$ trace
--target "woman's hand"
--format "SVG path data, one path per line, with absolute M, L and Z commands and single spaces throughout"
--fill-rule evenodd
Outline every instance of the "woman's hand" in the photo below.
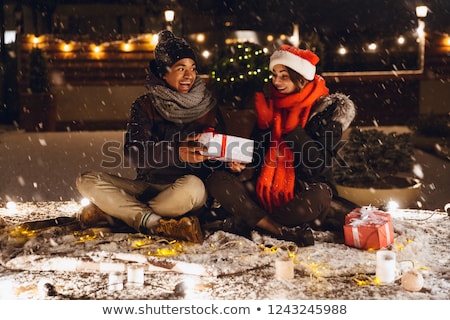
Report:
M 232 172 L 239 172 L 243 171 L 246 167 L 246 164 L 238 162 L 229 162 L 227 163 L 229 168 Z

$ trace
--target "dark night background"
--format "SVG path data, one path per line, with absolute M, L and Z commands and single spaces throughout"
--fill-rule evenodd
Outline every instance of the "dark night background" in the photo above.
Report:
M 441 93 L 448 89 L 440 88 L 448 83 L 450 64 L 449 59 L 450 55 L 449 44 L 436 46 L 438 37 L 445 38 L 450 34 L 450 0 L 275 0 L 271 1 L 203 0 L 99 0 L 95 1 L 79 0 L 2 0 L 3 29 L 8 30 L 17 30 L 22 34 L 51 34 L 60 39 L 69 40 L 84 38 L 101 43 L 125 39 L 130 35 L 155 33 L 165 28 L 164 13 L 166 9 L 175 9 L 175 19 L 172 25 L 176 34 L 187 38 L 198 33 L 207 33 L 207 41 L 195 49 L 200 52 L 205 49 L 211 50 L 216 57 L 227 36 L 237 30 L 253 30 L 261 34 L 272 34 L 276 39 L 281 35 L 292 35 L 295 23 L 299 28 L 300 39 L 307 39 L 313 35 L 317 37 L 315 46 L 321 59 L 318 69 L 319 73 L 407 70 L 418 68 L 418 50 L 416 29 L 419 23 L 414 9 L 419 5 L 425 5 L 430 9 L 425 20 L 426 44 L 426 69 L 422 75 L 398 77 L 397 76 L 340 78 L 328 76 L 327 80 L 332 91 L 340 90 L 353 96 L 360 107 L 358 118 L 362 124 L 371 124 L 374 119 L 386 124 L 404 124 L 406 120 L 416 117 L 423 109 L 447 113 L 448 106 L 442 104 L 447 99 L 445 94 L 435 94 L 435 87 Z M 109 85 L 123 85 L 114 81 L 124 73 L 125 81 L 136 83 L 142 78 L 141 73 L 125 68 L 132 63 L 123 60 L 117 65 L 116 78 L 109 81 Z M 424 86 L 430 87 L 429 97 L 439 97 L 430 102 L 419 95 Z M 380 44 L 378 52 L 368 54 L 366 45 L 372 41 Z M 408 44 L 399 49 L 395 41 L 399 35 L 407 36 Z M 336 49 L 343 45 L 349 50 L 345 56 L 338 56 Z M 199 65 L 201 73 L 207 73 L 211 68 L 207 61 L 205 66 Z M 83 73 L 87 81 L 97 70 Z M 8 59 L 6 50 L 2 47 L 2 62 Z M 53 67 L 62 68 L 59 60 L 53 59 Z M 24 11 L 21 20 L 16 19 L 21 7 Z M 280 44 L 273 41 L 268 49 L 273 49 Z M 2 109 L 2 118 L 12 117 Z M 7 95 L 12 90 L 6 88 Z

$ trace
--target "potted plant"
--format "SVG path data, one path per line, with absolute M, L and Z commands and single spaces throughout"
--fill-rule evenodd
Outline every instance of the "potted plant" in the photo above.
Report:
M 47 59 L 42 49 L 38 48 L 33 48 L 30 52 L 29 57 L 28 80 L 28 85 L 27 92 L 21 94 L 21 105 L 22 103 L 20 122 L 21 127 L 27 131 L 54 131 L 56 126 L 56 107 L 53 96 L 50 90 L 50 85 L 48 75 Z
M 422 114 L 410 122 L 409 127 L 413 132 L 413 137 L 412 137 L 414 145 L 418 148 L 436 155 L 447 160 L 450 160 L 450 113 L 446 114 Z
M 378 207 L 386 206 L 390 200 L 395 201 L 401 206 L 406 207 L 412 205 L 418 198 L 422 184 L 413 174 L 414 159 L 413 155 L 414 149 L 411 137 L 411 132 L 400 132 L 394 127 L 389 131 L 378 128 L 352 128 L 344 145 L 339 151 L 338 164 L 334 168 L 334 177 L 336 181 L 339 195 L 359 205 L 372 205 Z

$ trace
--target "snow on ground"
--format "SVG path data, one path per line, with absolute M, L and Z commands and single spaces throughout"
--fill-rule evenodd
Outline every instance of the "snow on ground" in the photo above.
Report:
M 395 241 L 388 249 L 396 253 L 398 268 L 395 283 L 378 285 L 375 277 L 376 251 L 358 249 L 344 245 L 342 237 L 328 232 L 315 232 L 316 243 L 313 247 L 297 248 L 293 243 L 281 241 L 255 233 L 249 239 L 220 231 L 207 236 L 203 244 L 194 244 L 124 232 L 112 232 L 108 229 L 93 229 L 81 230 L 62 225 L 45 229 L 41 232 L 34 233 L 15 227 L 23 222 L 61 217 L 73 217 L 81 207 L 75 202 L 67 202 L 21 203 L 14 209 L 0 208 L 4 226 L 1 230 L 2 260 L 0 271 L 0 298 L 19 299 L 38 299 L 175 300 L 179 299 L 258 300 L 264 299 L 285 300 L 320 300 L 324 299 L 355 300 L 378 300 L 406 299 L 429 300 L 450 298 L 450 276 L 448 248 L 450 220 L 446 214 L 439 212 L 412 210 L 397 210 L 392 212 Z M 401 284 L 402 274 L 412 269 L 418 270 L 424 279 L 423 287 L 417 292 L 406 291 Z M 289 257 L 294 261 L 294 278 L 287 280 L 276 279 L 275 261 Z M 127 267 L 131 265 L 142 265 L 146 267 L 144 283 L 141 287 L 134 287 L 127 282 Z M 122 290 L 109 290 L 109 275 L 115 270 L 122 270 L 123 284 Z M 53 290 L 49 296 L 47 282 Z

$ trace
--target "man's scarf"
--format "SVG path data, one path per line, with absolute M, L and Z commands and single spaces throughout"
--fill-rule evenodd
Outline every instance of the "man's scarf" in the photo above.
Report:
M 283 139 L 283 135 L 287 134 L 293 130 L 299 125 L 304 128 L 307 122 L 312 105 L 318 98 L 328 93 L 329 91 L 323 78 L 316 75 L 313 81 L 310 82 L 299 92 L 287 95 L 281 94 L 271 85 L 271 98 L 268 104 L 263 94 L 259 92 L 255 94 L 255 104 L 257 115 L 258 126 L 262 129 L 271 129 L 272 135 L 270 145 L 265 157 L 263 166 L 259 177 L 258 177 L 256 189 L 258 197 L 264 207 L 271 212 L 274 206 L 278 207 L 288 202 L 293 199 L 294 195 L 295 174 L 294 167 L 294 156 L 292 151 Z
M 212 96 L 201 79 L 197 77 L 191 90 L 187 93 L 180 93 L 163 85 L 151 85 L 147 87 L 153 104 L 159 113 L 164 119 L 177 123 L 189 123 L 200 118 L 209 112 L 215 105 L 216 101 Z

